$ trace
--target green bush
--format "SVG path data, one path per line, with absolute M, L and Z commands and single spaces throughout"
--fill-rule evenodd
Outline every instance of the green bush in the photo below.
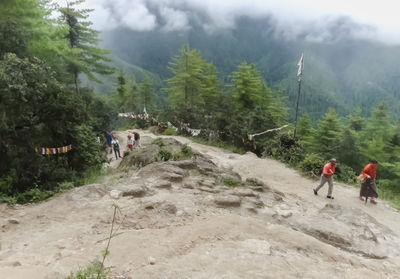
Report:
M 313 175 L 313 174 L 318 176 L 318 173 L 320 169 L 324 166 L 325 162 L 323 158 L 320 155 L 312 153 L 312 154 L 307 155 L 303 161 L 299 164 L 301 171 L 309 175 Z
M 173 160 L 183 160 L 191 158 L 193 156 L 193 152 L 191 148 L 186 144 L 185 143 L 182 147 L 180 152 L 177 152 L 173 153 Z
M 16 195 L 16 199 L 17 203 L 26 203 L 37 202 L 42 201 L 49 198 L 54 195 L 55 192 L 51 191 L 41 190 L 37 188 L 32 188 L 32 189 Z
M 173 135 L 173 136 L 177 135 L 177 131 L 173 128 L 169 126 L 164 132 L 164 135 Z
M 9 175 L 3 178 L 0 178 L 0 194 L 6 195 L 6 196 L 11 194 L 12 192 L 12 187 L 14 179 L 13 180 L 13 175 Z
M 166 161 L 170 160 L 173 156 L 173 152 L 172 149 L 168 148 L 169 147 L 162 146 L 160 149 L 157 157 L 157 161 Z
M 98 260 L 94 260 L 85 268 L 81 268 L 75 273 L 71 272 L 70 275 L 65 279 L 92 279 L 96 278 L 103 279 L 107 279 L 107 275 L 109 271 L 109 268 L 103 268 L 98 277 L 98 273 L 101 267 L 101 262 Z
M 242 182 L 238 180 L 231 177 L 222 177 L 222 183 L 227 186 L 230 187 L 237 187 L 242 185 Z
M 347 183 L 356 183 L 357 180 L 357 176 L 354 170 L 350 167 L 346 165 L 342 164 L 337 164 L 335 171 L 335 175 L 337 178 L 337 180 Z
M 297 139 L 293 139 L 293 135 L 286 133 L 281 133 L 266 141 L 257 144 L 257 148 L 264 150 L 262 154 L 264 156 L 269 156 L 274 158 L 280 161 L 288 164 L 292 166 L 298 165 L 304 158 L 304 150 L 301 144 Z
M 159 146 L 160 147 L 164 146 L 164 144 L 161 138 L 156 138 L 158 139 L 155 139 L 152 143 Z

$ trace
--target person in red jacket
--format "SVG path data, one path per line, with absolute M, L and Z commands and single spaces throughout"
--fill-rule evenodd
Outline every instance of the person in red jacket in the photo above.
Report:
M 363 181 L 361 185 L 360 194 L 360 201 L 364 201 L 363 197 L 370 198 L 370 202 L 373 204 L 377 204 L 374 198 L 378 197 L 376 186 L 376 174 L 378 166 L 378 162 L 375 160 L 371 160 L 364 168 L 362 171 Z
M 321 176 L 320 183 L 317 187 L 318 188 L 313 189 L 315 195 L 318 195 L 318 191 L 327 181 L 329 186 L 328 191 L 327 198 L 331 199 L 335 199 L 332 195 L 333 187 L 333 176 L 335 172 L 335 168 L 336 160 L 335 158 L 332 158 L 328 163 L 324 165 Z

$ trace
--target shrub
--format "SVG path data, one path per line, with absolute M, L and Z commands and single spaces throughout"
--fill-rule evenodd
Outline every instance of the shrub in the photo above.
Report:
M 301 162 L 304 158 L 304 152 L 303 148 L 301 144 L 297 139 L 293 139 L 292 134 L 282 133 L 263 143 L 260 143 L 258 149 L 264 149 L 263 156 L 270 156 L 278 160 L 288 164 L 294 166 Z
M 335 171 L 335 175 L 337 178 L 339 180 L 346 183 L 356 183 L 356 174 L 354 170 L 350 167 L 344 164 L 338 164 L 336 167 Z
M 173 128 L 172 127 L 168 127 L 164 132 L 164 135 L 177 135 L 177 131 Z
M 238 180 L 231 177 L 222 177 L 222 183 L 227 186 L 230 187 L 237 187 L 242 185 L 242 182 Z
M 318 175 L 319 170 L 324 166 L 325 162 L 323 158 L 320 155 L 312 153 L 312 154 L 307 155 L 303 161 L 299 164 L 299 166 L 302 172 L 303 172 L 310 175 Z
M 55 192 L 51 191 L 41 190 L 37 188 L 32 188 L 32 189 L 16 195 L 16 199 L 17 203 L 40 202 L 39 201 L 45 200 L 55 194 L 53 193 Z
M 169 147 L 162 146 L 160 149 L 157 157 L 157 161 L 166 161 L 170 160 L 173 156 L 173 152 L 172 149 L 168 148 Z
M 173 153 L 173 159 L 176 160 L 183 160 L 191 158 L 193 156 L 193 152 L 191 148 L 186 144 L 185 143 L 182 147 L 180 152 Z
M 85 268 L 81 268 L 75 273 L 71 272 L 69 276 L 65 279 L 89 279 L 96 278 L 103 279 L 107 279 L 107 276 L 109 269 L 103 269 L 99 276 L 97 276 L 101 266 L 101 262 L 98 260 L 94 260 Z
M 164 144 L 161 138 L 156 138 L 158 139 L 155 139 L 152 143 L 159 146 L 160 147 L 164 146 Z

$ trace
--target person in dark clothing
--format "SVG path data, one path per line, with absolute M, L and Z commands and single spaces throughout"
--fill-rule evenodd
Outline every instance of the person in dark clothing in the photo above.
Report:
M 106 137 L 106 143 L 108 148 L 110 152 L 111 155 L 112 152 L 112 143 L 111 145 L 113 138 L 113 136 L 111 132 L 107 132 Z
M 133 132 L 134 136 L 134 141 L 135 147 L 140 147 L 140 136 L 138 132 Z

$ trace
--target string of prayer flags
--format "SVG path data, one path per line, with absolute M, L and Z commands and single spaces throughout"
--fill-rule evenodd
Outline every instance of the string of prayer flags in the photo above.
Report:
M 282 129 L 287 127 L 288 126 L 287 124 L 282 126 L 281 127 L 267 130 L 259 133 L 248 135 L 248 138 L 251 142 L 255 136 L 261 135 L 269 132 L 278 131 Z
M 120 117 L 123 117 L 133 119 L 145 119 L 145 120 L 149 119 L 149 114 L 148 116 L 147 112 L 142 114 L 136 114 L 133 112 L 128 112 L 126 113 L 118 113 L 119 118 Z
M 65 153 L 69 152 L 72 148 L 72 145 L 68 145 L 68 146 L 59 147 L 55 148 L 43 147 L 35 147 L 35 152 L 44 155 L 49 155 L 56 154 Z

